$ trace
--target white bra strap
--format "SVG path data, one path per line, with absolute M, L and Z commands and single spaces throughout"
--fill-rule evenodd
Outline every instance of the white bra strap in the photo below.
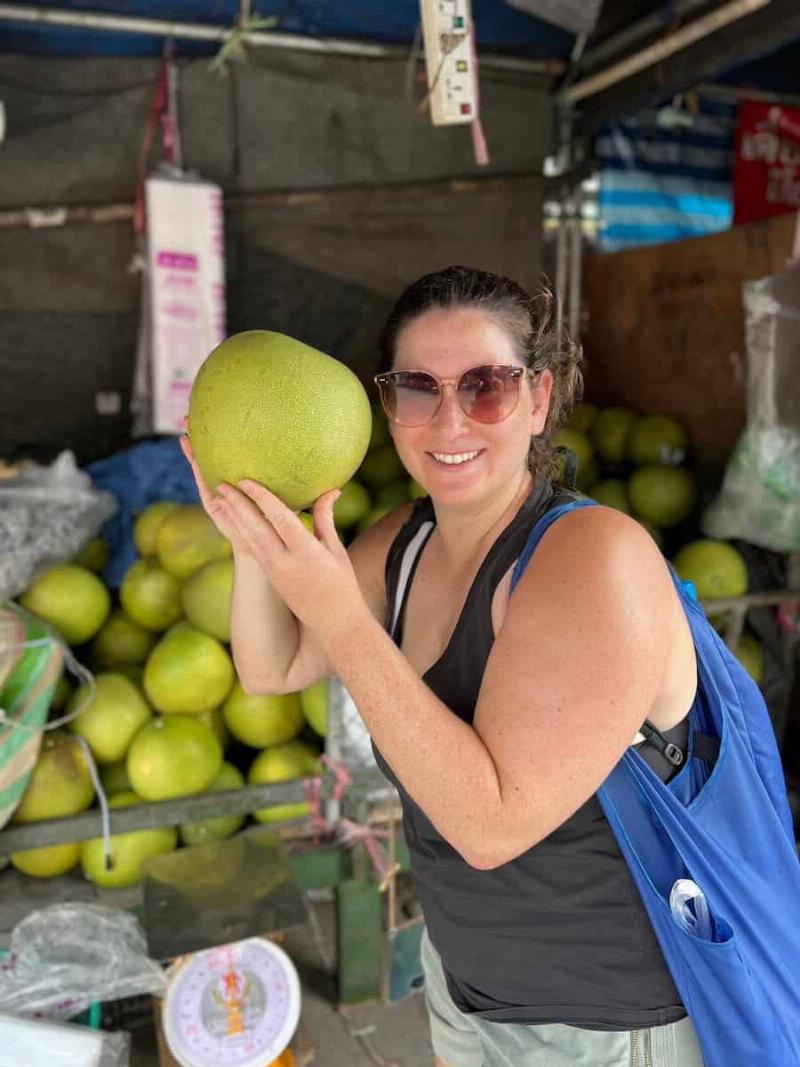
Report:
M 405 549 L 401 562 L 398 580 L 395 592 L 389 635 L 394 638 L 399 618 L 405 598 L 407 588 L 413 567 L 435 524 L 431 521 L 425 521 L 420 527 Z

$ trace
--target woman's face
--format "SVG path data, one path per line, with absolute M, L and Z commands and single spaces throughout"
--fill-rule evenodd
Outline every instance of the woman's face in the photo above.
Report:
M 488 424 L 469 417 L 460 406 L 454 389 L 445 386 L 441 405 L 431 420 L 420 426 L 408 427 L 390 423 L 391 435 L 404 466 L 437 503 L 447 506 L 461 506 L 480 502 L 525 476 L 531 436 L 541 433 L 545 425 L 552 386 L 552 372 L 544 371 L 536 382 L 527 377 L 521 380 L 519 402 L 510 416 L 501 422 Z M 427 370 L 444 379 L 456 379 L 465 371 L 481 364 L 525 365 L 517 354 L 512 336 L 490 315 L 477 308 L 464 308 L 428 310 L 399 332 L 393 370 Z M 448 463 L 442 458 L 477 453 L 464 462 Z

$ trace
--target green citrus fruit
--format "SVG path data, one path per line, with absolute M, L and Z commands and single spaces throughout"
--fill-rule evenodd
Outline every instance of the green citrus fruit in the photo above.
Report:
M 80 843 L 66 843 L 10 853 L 9 858 L 13 866 L 22 873 L 37 878 L 49 878 L 58 876 L 69 871 L 80 861 Z
M 216 776 L 222 763 L 222 752 L 218 741 L 211 729 L 192 715 L 172 715 L 165 717 L 157 717 L 139 731 L 130 746 L 127 757 L 127 771 L 134 792 L 146 800 L 153 801 L 194 794 L 206 790 Z
M 157 710 L 163 713 L 187 713 L 208 711 L 218 706 L 225 700 L 234 682 L 234 668 L 227 651 L 219 641 L 186 623 L 181 623 L 169 630 L 152 652 L 145 666 L 144 687 L 148 699 Z
M 319 755 L 307 744 L 297 739 L 284 744 L 264 749 L 252 763 L 248 775 L 248 784 L 266 784 L 313 776 L 319 773 Z M 256 810 L 253 814 L 257 821 L 266 823 L 301 817 L 309 812 L 309 804 L 303 803 L 278 805 Z
M 631 430 L 627 444 L 628 458 L 638 466 L 665 465 L 679 465 L 685 458 L 688 446 L 688 436 L 684 428 L 675 420 L 667 416 L 650 415 L 638 419 Z
M 301 729 L 303 721 L 299 695 L 295 693 L 276 695 L 253 695 L 245 693 L 238 679 L 223 706 L 225 722 L 232 735 L 240 741 L 255 748 L 263 748 L 269 745 L 281 744 L 293 739 Z
M 592 498 L 602 505 L 617 509 L 627 514 L 631 513 L 626 483 L 622 480 L 616 479 L 606 479 L 596 483 L 591 487 L 590 494 Z
M 69 724 L 71 731 L 85 739 L 97 763 L 106 764 L 115 763 L 124 757 L 133 738 L 138 731 L 153 715 L 139 687 L 123 674 L 110 672 L 98 675 L 95 680 L 95 690 L 89 704 L 90 688 L 87 684 L 80 687 L 72 695 L 68 708 L 69 712 L 84 704 L 83 710 Z
M 19 599 L 22 606 L 54 626 L 69 644 L 76 645 L 86 642 L 96 634 L 107 618 L 111 607 L 111 600 L 107 589 L 95 574 L 83 567 L 68 564 L 54 567 L 34 579 Z
M 95 794 L 85 753 L 76 738 L 66 732 L 53 731 L 46 734 L 42 742 L 41 750 L 26 789 L 12 817 L 14 823 L 25 823 L 76 814 L 91 806 Z
M 218 816 L 194 822 L 182 824 L 179 829 L 182 842 L 188 846 L 203 844 L 210 841 L 225 839 L 238 831 L 246 820 L 242 814 L 231 816 Z M 244 786 L 244 778 L 240 771 L 230 763 L 223 762 L 217 775 L 206 791 L 215 792 L 234 790 Z
M 194 627 L 224 642 L 230 641 L 230 617 L 234 575 L 234 564 L 232 559 L 223 559 L 207 563 L 188 578 L 181 591 L 181 602 L 185 616 Z
M 341 487 L 341 495 L 334 504 L 333 518 L 337 529 L 348 529 L 360 520 L 371 508 L 371 502 L 369 494 L 365 488 L 356 481 L 351 479 Z
M 668 528 L 678 525 L 691 515 L 697 499 L 697 489 L 693 474 L 682 467 L 649 466 L 640 468 L 634 472 L 628 483 L 628 493 L 634 515 L 647 519 L 660 527 Z
M 232 336 L 220 344 L 206 359 L 195 378 L 189 405 L 189 431 L 197 463 L 211 489 L 224 481 L 234 485 L 246 478 L 262 483 L 294 510 L 306 508 L 328 490 L 341 486 L 350 479 L 365 455 L 372 430 L 372 415 L 368 396 L 356 375 L 343 363 L 290 337 L 269 331 L 254 330 Z
M 120 601 L 127 615 L 142 627 L 152 631 L 163 631 L 173 625 L 182 615 L 180 581 L 165 570 L 157 560 L 148 558 L 136 561 L 125 574 L 120 590 Z
M 637 417 L 632 410 L 621 407 L 614 407 L 601 410 L 591 424 L 590 437 L 598 456 L 607 463 L 617 464 L 623 461 L 626 455 L 628 437 Z
M 102 667 L 114 667 L 120 664 L 141 664 L 145 662 L 156 641 L 154 633 L 133 620 L 121 609 L 115 609 L 95 636 L 92 647 L 93 658 Z
M 200 505 L 181 505 L 166 516 L 158 528 L 156 536 L 156 548 L 158 559 L 165 570 L 180 580 L 186 579 L 210 561 L 228 558 L 232 555 L 231 545 L 219 532 L 212 521 Z
M 157 532 L 165 518 L 181 505 L 175 501 L 158 501 L 145 508 L 138 516 L 134 524 L 133 535 L 135 546 L 140 555 L 144 557 L 155 556 Z
M 90 839 L 81 843 L 80 852 L 82 868 L 87 879 L 102 888 L 125 888 L 141 881 L 143 863 L 153 856 L 171 851 L 177 845 L 177 831 L 175 827 L 162 827 L 111 835 L 109 842 L 111 866 L 107 869 L 102 838 Z M 109 807 L 113 809 L 123 808 L 142 803 L 142 799 L 132 792 L 125 792 L 109 798 Z
M 718 598 L 740 597 L 746 594 L 748 587 L 748 574 L 744 558 L 733 546 L 724 541 L 701 539 L 690 543 L 680 550 L 673 561 L 675 569 L 681 579 L 694 583 L 699 600 L 711 600 Z

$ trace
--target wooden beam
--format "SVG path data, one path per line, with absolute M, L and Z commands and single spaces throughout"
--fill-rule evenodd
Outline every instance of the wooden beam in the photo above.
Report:
M 583 100 L 579 110 L 585 131 L 590 132 L 606 120 L 634 113 L 715 77 L 722 72 L 769 54 L 800 35 L 800 8 L 796 0 L 772 0 L 766 6 L 728 25 L 677 53 Z

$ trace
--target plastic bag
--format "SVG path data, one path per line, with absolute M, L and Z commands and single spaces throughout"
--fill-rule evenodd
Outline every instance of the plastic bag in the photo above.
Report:
M 166 987 L 164 970 L 148 957 L 146 939 L 139 921 L 127 911 L 101 905 L 70 902 L 31 912 L 12 931 L 9 955 L 0 968 L 0 1012 L 21 1016 L 44 1016 L 50 1019 L 67 1019 L 86 1010 L 93 1002 L 114 1000 L 147 993 L 163 997 Z
M 0 1015 L 0 1067 L 93 1067 L 128 1067 L 130 1060 L 130 1035 L 122 1032 L 95 1031 L 83 1026 L 39 1020 L 34 1021 L 7 1015 Z
M 41 567 L 66 561 L 74 557 L 118 508 L 113 494 L 93 488 L 89 475 L 78 469 L 73 453 L 65 450 L 49 467 L 31 466 L 16 477 L 0 482 L 0 601 L 16 597 L 26 589 L 36 571 Z
M 706 536 L 725 539 L 738 538 L 778 552 L 800 552 L 800 388 L 796 365 L 800 348 L 800 263 L 787 271 L 743 284 L 748 368 L 747 427 L 729 461 L 720 494 L 705 511 L 701 525 Z

